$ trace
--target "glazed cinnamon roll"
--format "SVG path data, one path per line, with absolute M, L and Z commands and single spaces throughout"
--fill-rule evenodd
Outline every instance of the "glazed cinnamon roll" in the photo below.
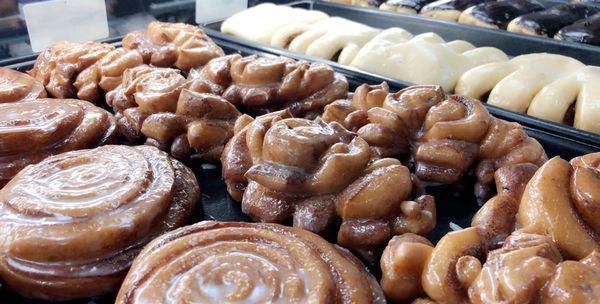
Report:
M 114 117 L 103 109 L 98 108 L 86 101 L 66 99 L 38 99 L 31 101 L 24 101 L 17 103 L 0 103 L 0 185 L 4 184 L 27 165 L 36 163 L 51 155 L 68 151 L 90 148 L 113 142 L 116 137 L 116 126 Z
M 11 69 L 0 67 L 0 103 L 7 103 L 46 97 L 46 92 L 42 84 L 27 74 L 21 73 Z
M 312 117 L 318 115 L 324 106 L 340 98 L 346 97 L 348 89 L 348 83 L 345 77 L 324 64 L 299 61 L 284 57 L 259 57 L 255 55 L 244 57 L 236 54 L 212 60 L 202 70 L 190 72 L 190 77 L 193 87 L 201 87 L 213 93 L 220 94 L 227 100 L 251 113 L 262 114 L 287 108 L 296 116 L 307 116 Z
M 401 156 L 413 153 L 415 162 L 415 174 L 422 180 L 441 183 L 454 183 L 461 179 L 470 169 L 474 168 L 478 181 L 475 194 L 483 201 L 493 194 L 491 187 L 494 181 L 494 172 L 503 167 L 512 165 L 529 163 L 539 167 L 547 158 L 543 149 L 539 143 L 527 135 L 520 125 L 508 122 L 492 117 L 478 100 L 459 96 L 446 96 L 440 86 L 413 86 L 395 93 L 389 93 L 389 88 L 386 83 L 376 86 L 363 85 L 357 89 L 351 100 L 341 100 L 333 103 L 325 108 L 323 119 L 327 122 L 335 121 L 354 131 L 370 145 L 375 157 Z
M 25 297 L 56 301 L 89 297 L 111 292 L 119 286 L 134 258 L 142 247 L 153 238 L 165 232 L 186 224 L 200 196 L 200 189 L 192 172 L 186 167 L 153 147 L 104 146 L 97 149 L 73 151 L 49 157 L 40 163 L 26 168 L 11 180 L 0 192 L 0 231 L 4 237 L 0 240 L 0 277 L 11 289 Z
M 177 158 L 195 157 L 210 161 L 218 161 L 224 146 L 233 135 L 233 129 L 235 121 L 241 114 L 232 104 L 220 96 L 203 92 L 207 91 L 191 83 L 182 76 L 178 70 L 167 68 L 160 68 L 143 65 L 127 70 L 124 75 L 122 84 L 106 95 L 107 103 L 112 106 L 116 113 L 117 122 L 120 130 L 131 142 L 140 142 L 146 139 L 146 143 L 156 146 L 163 150 L 168 151 Z
M 165 234 L 147 245 L 136 259 L 118 295 L 116 303 L 121 304 L 131 303 L 208 302 L 281 303 L 385 303 L 381 289 L 359 260 L 343 248 L 332 245 L 315 234 L 299 229 L 272 224 L 232 223 L 206 221 Z
M 169 67 L 173 66 L 179 69 L 186 71 L 194 67 L 204 66 L 211 59 L 225 55 L 223 50 L 218 46 L 205 34 L 203 30 L 195 26 L 181 23 L 167 23 L 155 21 L 149 23 L 146 29 L 135 31 L 126 35 L 122 40 L 124 50 L 136 50 L 141 54 L 146 64 L 162 67 Z
M 236 134 L 227 145 L 222 156 L 223 174 L 229 193 L 236 199 L 242 201 L 242 210 L 256 221 L 281 223 L 292 216 L 294 226 L 318 233 L 325 233 L 338 219 L 343 220 L 337 236 L 338 243 L 349 248 L 370 250 L 384 243 L 393 235 L 407 232 L 428 234 L 435 226 L 435 204 L 432 197 L 413 190 L 413 180 L 409 171 L 396 159 L 382 159 L 372 162 L 370 148 L 365 140 L 350 132 L 337 122 L 327 124 L 320 120 L 314 121 L 292 117 L 287 110 L 258 117 L 255 121 L 243 115 L 236 123 Z

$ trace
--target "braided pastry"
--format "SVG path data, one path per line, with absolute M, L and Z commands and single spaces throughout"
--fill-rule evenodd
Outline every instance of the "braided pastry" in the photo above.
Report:
M 0 227 L 3 237 L 0 241 L 0 277 L 10 288 L 26 297 L 55 301 L 89 297 L 113 291 L 119 286 L 134 258 L 142 247 L 154 237 L 186 223 L 200 197 L 200 189 L 192 172 L 186 167 L 153 147 L 104 146 L 95 149 L 74 151 L 52 156 L 37 164 L 24 169 L 0 191 Z
M 469 228 L 449 233 L 441 239 L 435 247 L 410 235 L 397 237 L 399 241 L 391 242 L 385 251 L 390 253 L 382 263 L 383 277 L 387 282 L 382 286 L 388 298 L 408 301 L 425 294 L 435 301 L 446 303 L 495 303 L 499 302 L 522 303 L 593 303 L 600 295 L 600 242 L 598 238 L 597 213 L 597 193 L 599 152 L 572 159 L 571 164 L 559 158 L 551 159 L 535 172 L 523 164 L 515 165 L 498 180 L 498 195 L 488 201 L 476 214 Z M 408 285 L 401 293 L 393 287 L 406 278 L 421 276 L 421 285 Z M 408 248 L 422 252 L 426 259 L 409 254 Z M 576 260 L 563 260 L 569 257 Z
M 211 161 L 218 160 L 225 144 L 233 134 L 234 123 L 240 113 L 231 103 L 219 96 L 208 93 L 201 93 L 189 90 L 191 83 L 182 76 L 178 70 L 142 65 L 128 70 L 124 74 L 122 84 L 107 94 L 106 99 L 108 104 L 112 106 L 116 113 L 117 123 L 121 131 L 131 142 L 138 142 L 146 138 L 148 143 L 170 152 L 174 156 L 178 158 L 186 158 L 192 156 Z
M 528 137 L 520 125 L 493 118 L 479 101 L 461 96 L 446 96 L 440 86 L 413 86 L 393 94 L 389 93 L 389 87 L 385 83 L 378 86 L 370 86 L 364 85 L 358 88 L 351 101 L 337 101 L 326 107 L 322 118 L 327 122 L 336 121 L 356 132 L 370 144 L 376 157 L 407 155 L 411 147 L 414 157 L 416 175 L 422 180 L 444 183 L 454 183 L 461 179 L 469 169 L 474 167 L 477 178 L 476 194 L 479 199 L 485 199 L 491 196 L 490 184 L 494 182 L 494 172 L 503 167 L 515 164 L 531 163 L 536 166 L 542 165 L 547 158 L 542 147 L 535 139 Z
M 336 72 L 329 66 L 319 63 L 311 63 L 304 61 L 298 61 L 285 57 L 259 57 L 255 55 L 244 57 L 236 54 L 215 59 L 210 62 L 202 69 L 190 72 L 191 87 L 197 90 L 201 90 L 221 95 L 230 102 L 250 113 L 257 114 L 262 114 L 287 108 L 296 116 L 313 117 L 321 113 L 324 106 L 336 100 L 347 96 L 348 82 L 344 76 Z
M 30 101 L 24 101 L 17 103 L 0 103 L 0 185 L 4 184 L 27 165 L 36 163 L 53 154 L 94 147 L 113 142 L 116 137 L 116 127 L 114 117 L 104 110 L 96 107 L 88 102 L 77 100 L 39 99 Z
M 168 67 L 173 66 L 179 69 L 186 71 L 194 67 L 204 66 L 211 59 L 225 55 L 223 50 L 218 46 L 198 27 L 181 23 L 166 23 L 155 21 L 149 23 L 146 29 L 135 31 L 126 35 L 122 40 L 124 50 L 136 50 L 142 55 L 144 63 L 150 64 L 161 67 Z
M 359 260 L 343 248 L 332 245 L 315 234 L 299 229 L 286 227 L 274 224 L 232 223 L 206 221 L 170 232 L 149 243 L 136 259 L 117 297 L 116 304 L 151 303 L 177 303 L 233 302 L 256 303 L 385 303 L 381 289 Z
M 446 43 L 442 38 L 433 33 L 425 33 L 414 37 L 403 29 L 397 28 L 391 28 L 382 32 L 366 44 L 358 53 L 350 65 L 362 70 L 375 73 L 418 84 L 438 84 L 448 91 L 452 91 L 461 75 L 468 70 L 474 67 L 489 63 L 507 61 L 508 57 L 501 51 L 495 48 L 489 47 L 476 48 L 466 41 L 458 40 Z
M 227 145 L 222 156 L 223 174 L 229 192 L 237 201 L 242 200 L 242 210 L 256 221 L 280 223 L 293 216 L 294 226 L 318 233 L 323 233 L 338 219 L 342 220 L 337 239 L 340 244 L 348 248 L 369 250 L 387 241 L 392 235 L 407 232 L 426 234 L 432 230 L 435 224 L 435 206 L 432 196 L 421 196 L 420 191 L 412 191 L 412 180 L 408 169 L 395 159 L 383 159 L 370 163 L 370 147 L 363 139 L 348 131 L 336 122 L 327 124 L 319 120 L 313 121 L 291 117 L 290 112 L 282 111 L 261 116 L 253 120 L 245 115 L 236 122 L 236 133 Z M 410 201 L 411 191 L 416 198 Z
M 46 97 L 46 92 L 43 85 L 35 79 L 28 75 L 11 69 L 0 67 L 0 103 L 7 103 Z

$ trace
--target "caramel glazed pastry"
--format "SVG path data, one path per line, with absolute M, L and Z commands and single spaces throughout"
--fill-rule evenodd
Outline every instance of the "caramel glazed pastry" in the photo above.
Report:
M 186 71 L 192 68 L 206 64 L 210 59 L 224 55 L 223 51 L 200 29 L 194 26 L 178 23 L 164 23 L 155 21 L 150 23 L 147 29 L 128 34 L 123 41 L 123 48 L 116 48 L 110 44 L 91 42 L 80 43 L 62 42 L 54 43 L 40 53 L 32 69 L 27 73 L 43 84 L 51 97 L 60 98 L 76 98 L 96 103 L 101 100 L 104 93 L 114 89 L 121 83 L 121 76 L 126 69 L 138 66 L 145 63 L 163 67 L 173 67 Z
M 0 103 L 5 103 L 18 102 L 20 101 L 46 97 L 46 92 L 42 84 L 27 74 L 23 73 L 7 68 L 0 67 Z
M 482 3 L 471 7 L 462 12 L 458 21 L 460 23 L 498 29 L 506 29 L 510 21 L 519 16 L 529 13 L 543 10 L 544 6 L 535 0 L 506 0 L 504 1 L 498 1 Z
M 205 221 L 164 234 L 147 245 L 135 260 L 117 296 L 115 304 L 168 303 L 358 303 L 369 303 L 378 304 L 386 302 L 381 289 L 375 280 L 358 259 L 345 249 L 331 244 L 317 235 L 301 229 L 282 226 L 277 224 L 222 222 Z
M 598 303 L 600 296 L 600 211 L 600 152 L 578 157 L 568 162 L 557 157 L 550 160 L 534 173 L 529 170 L 528 174 L 508 176 L 509 185 L 498 184 L 499 195 L 488 201 L 477 213 L 473 219 L 471 227 L 450 233 L 443 237 L 434 248 L 425 238 L 412 234 L 406 234 L 393 238 L 384 252 L 381 263 L 383 273 L 382 286 L 387 298 L 394 302 L 407 302 L 420 298 L 412 303 Z
M 572 24 L 579 20 L 590 17 L 600 11 L 597 7 L 574 3 L 572 4 L 568 4 L 558 5 L 545 10 L 526 14 L 512 20 L 508 25 L 507 30 L 513 32 L 525 34 L 552 37 L 562 28 Z
M 420 180 L 437 183 L 451 183 L 459 181 L 470 169 L 474 168 L 478 181 L 475 192 L 481 200 L 493 194 L 491 184 L 500 177 L 493 176 L 498 171 L 541 166 L 547 158 L 542 146 L 534 139 L 528 137 L 520 125 L 497 119 L 491 116 L 479 101 L 461 96 L 446 96 L 439 86 L 416 86 L 391 94 L 386 83 L 376 86 L 361 85 L 350 100 L 339 100 L 327 106 L 322 118 L 315 121 L 295 118 L 285 111 L 253 118 L 241 116 L 236 123 L 234 136 L 227 145 L 222 156 L 223 176 L 232 197 L 242 203 L 242 210 L 256 221 L 281 223 L 292 216 L 294 226 L 318 233 L 324 233 L 341 220 L 336 240 L 342 246 L 367 253 L 382 245 L 394 235 L 410 232 L 425 235 L 435 226 L 435 205 L 433 197 L 424 194 Z M 414 175 L 396 159 L 385 158 L 391 156 L 408 156 L 413 155 L 416 170 Z
M 7 182 L 22 169 L 28 165 L 37 163 L 51 155 L 69 151 L 90 148 L 113 142 L 116 138 L 117 131 L 115 119 L 110 113 L 86 101 L 71 99 L 36 99 L 12 103 L 0 103 L 0 187 Z
M 195 205 L 200 200 L 200 189 L 191 170 L 154 147 L 144 146 L 133 147 L 108 145 L 90 150 L 73 151 L 49 157 L 38 164 L 26 167 L 0 191 L 0 279 L 11 289 L 25 297 L 54 301 L 87 298 L 115 291 L 120 285 L 132 261 L 144 245 L 160 234 L 187 224 Z
M 260 57 L 254 56 L 242 57 L 236 54 L 213 59 L 202 68 L 192 70 L 186 80 L 176 69 L 160 68 L 143 65 L 125 71 L 121 85 L 106 95 L 107 102 L 115 111 L 120 131 L 132 142 L 140 142 L 145 139 L 147 143 L 168 151 L 177 158 L 195 157 L 210 161 L 218 161 L 224 146 L 233 135 L 234 123 L 241 114 L 235 107 L 242 109 L 247 113 L 265 113 L 286 108 L 298 116 L 314 117 L 322 112 L 324 106 L 340 98 L 345 98 L 348 90 L 348 83 L 344 76 L 335 72 L 327 65 L 297 61 L 283 57 Z

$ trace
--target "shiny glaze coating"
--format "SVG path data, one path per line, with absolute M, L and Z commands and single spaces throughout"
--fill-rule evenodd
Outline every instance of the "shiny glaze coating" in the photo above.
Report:
M 329 243 L 315 234 L 299 229 L 273 224 L 212 222 L 206 221 L 170 232 L 149 243 L 136 259 L 117 297 L 116 304 L 151 303 L 205 303 L 209 302 L 280 303 L 386 303 L 383 294 L 374 278 L 354 256 L 346 250 Z
M 511 21 L 507 27 L 508 31 L 532 35 L 538 35 L 552 37 L 562 28 L 575 22 L 582 19 L 587 18 L 599 11 L 599 9 L 581 4 L 574 3 L 568 4 L 558 5 L 545 10 L 531 13 L 523 15 Z
M 343 220 L 337 236 L 338 243 L 349 248 L 370 250 L 385 242 L 394 235 L 407 232 L 426 234 L 435 227 L 435 204 L 431 196 L 422 196 L 419 191 L 413 191 L 413 180 L 409 171 L 397 160 L 388 158 L 371 161 L 371 149 L 364 139 L 347 130 L 337 122 L 325 123 L 319 119 L 315 121 L 293 118 L 288 110 L 260 116 L 254 120 L 243 115 L 236 124 L 236 133 L 227 145 L 222 156 L 223 174 L 229 193 L 237 200 L 242 200 L 242 210 L 257 221 L 280 223 L 293 216 L 294 226 L 318 233 L 325 233 L 337 219 Z
M 191 72 L 189 77 L 192 82 L 192 87 L 200 87 L 213 93 L 222 95 L 226 99 L 249 113 L 262 114 L 288 108 L 295 116 L 304 117 L 313 117 L 321 113 L 324 106 L 340 98 L 346 97 L 348 89 L 348 83 L 345 77 L 324 64 L 299 61 L 284 57 L 260 57 L 255 55 L 244 57 L 236 54 L 214 59 L 200 70 Z
M 223 50 L 212 41 L 204 32 L 204 31 L 196 26 L 180 23 L 167 23 L 155 21 L 149 23 L 146 29 L 132 32 L 126 35 L 123 39 L 123 48 L 126 50 L 135 50 L 141 54 L 146 64 L 162 67 L 174 67 L 186 71 L 192 68 L 202 66 L 212 59 L 224 55 Z
M 70 99 L 39 99 L 35 100 L 0 104 L 0 185 L 4 184 L 27 165 L 36 163 L 51 155 L 64 152 L 94 147 L 113 142 L 116 137 L 116 125 L 114 117 L 107 112 L 85 101 Z
M 78 150 L 52 156 L 37 164 L 24 169 L 0 191 L 0 231 L 3 237 L 0 243 L 0 277 L 12 289 L 26 297 L 55 301 L 90 297 L 114 291 L 120 284 L 128 268 L 142 246 L 156 236 L 186 224 L 200 196 L 200 189 L 191 170 L 154 147 L 141 146 L 135 147 L 109 145 L 90 150 Z
M 38 81 L 27 74 L 16 71 L 11 69 L 0 67 L 0 103 L 7 103 L 46 97 L 46 92 L 44 86 Z
M 579 21 L 571 25 L 566 26 L 559 30 L 554 37 L 555 39 L 576 42 L 589 44 L 596 45 L 600 45 L 600 12 L 590 17 Z
M 236 118 L 241 115 L 234 105 L 221 97 L 210 93 L 203 87 L 198 86 L 184 78 L 178 70 L 141 65 L 126 71 L 123 76 L 123 81 L 117 88 L 106 95 L 107 103 L 115 109 L 119 130 L 132 142 L 140 142 L 146 139 L 146 143 L 156 146 L 163 150 L 168 151 L 177 158 L 195 157 L 210 161 L 218 160 L 225 144 L 233 134 L 233 128 Z
M 508 122 L 492 117 L 478 100 L 455 95 L 447 96 L 439 86 L 414 86 L 391 94 L 386 83 L 376 86 L 364 85 L 358 88 L 352 99 L 337 101 L 326 107 L 323 117 L 326 122 L 334 121 L 342 124 L 366 140 L 376 157 L 386 157 L 413 154 L 415 162 L 415 174 L 422 180 L 441 183 L 452 183 L 461 179 L 469 169 L 474 168 L 478 181 L 475 192 L 479 199 L 484 200 L 490 197 L 493 192 L 491 186 L 494 181 L 494 172 L 500 168 L 512 165 L 529 163 L 535 166 L 541 165 L 547 158 L 542 147 L 535 139 L 528 137 L 520 125 Z
M 543 5 L 535 0 L 505 0 L 507 1 L 487 2 L 473 6 L 465 10 L 461 15 L 459 19 L 459 23 L 469 24 L 493 28 L 506 29 L 509 22 L 515 18 L 524 14 L 539 11 L 544 9 Z
M 454 21 L 457 21 L 462 11 L 472 6 L 487 2 L 491 2 L 493 0 L 437 0 L 426 5 L 421 9 L 420 14 L 431 17 Z
M 419 12 L 423 7 L 429 3 L 433 2 L 433 0 L 387 0 L 378 7 L 383 10 L 390 10 L 407 13 L 411 13 L 415 14 Z

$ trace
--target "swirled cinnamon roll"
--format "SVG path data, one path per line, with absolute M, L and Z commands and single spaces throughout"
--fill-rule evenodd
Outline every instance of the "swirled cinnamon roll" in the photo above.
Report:
M 149 23 L 146 29 L 135 31 L 128 34 L 122 40 L 124 50 L 136 50 L 141 54 L 146 64 L 162 67 L 169 67 L 173 66 L 179 69 L 186 71 L 194 67 L 199 67 L 204 65 L 213 58 L 219 57 L 224 55 L 223 50 L 218 46 L 205 34 L 203 30 L 195 26 L 181 23 L 169 23 L 154 21 Z
M 113 142 L 116 137 L 116 126 L 114 117 L 104 110 L 96 107 L 88 102 L 79 100 L 39 99 L 31 101 L 24 101 L 17 103 L 0 103 L 0 185 L 4 184 L 22 169 L 28 165 L 36 163 L 51 155 L 69 151 L 90 148 Z
M 112 106 L 116 113 L 117 123 L 121 131 L 131 142 L 140 142 L 146 139 L 146 143 L 153 145 L 170 152 L 174 156 L 178 158 L 198 157 L 210 161 L 218 161 L 224 146 L 233 135 L 233 129 L 235 121 L 241 114 L 235 106 L 220 96 L 204 92 L 203 88 L 195 86 L 183 77 L 178 70 L 167 68 L 160 68 L 143 65 L 127 70 L 124 74 L 122 83 L 117 88 L 106 95 L 107 103 Z
M 272 224 L 232 223 L 206 221 L 167 233 L 148 244 L 136 259 L 118 295 L 116 304 L 150 303 L 193 302 L 293 303 L 385 303 L 381 289 L 359 260 L 346 250 L 329 243 L 315 234 L 299 229 Z
M 480 199 L 487 199 L 492 195 L 491 185 L 494 181 L 494 172 L 503 167 L 519 164 L 531 164 L 539 167 L 547 158 L 543 149 L 539 143 L 527 135 L 520 125 L 508 122 L 492 117 L 480 102 L 474 99 L 460 96 L 446 96 L 440 86 L 413 86 L 392 94 L 386 83 L 376 86 L 363 85 L 357 89 L 351 100 L 339 100 L 326 107 L 322 118 L 327 122 L 335 121 L 356 132 L 371 146 L 374 157 L 402 156 L 410 153 L 414 155 L 416 175 L 423 180 L 441 183 L 454 183 L 461 179 L 469 170 L 474 168 L 478 181 L 475 192 Z
M 432 197 L 414 191 L 410 172 L 397 160 L 388 158 L 371 162 L 371 150 L 366 141 L 336 122 L 327 124 L 320 120 L 314 121 L 292 117 L 288 110 L 257 117 L 254 121 L 245 115 L 236 122 L 236 133 L 227 145 L 222 156 L 223 175 L 229 191 L 234 198 L 242 201 L 242 210 L 256 221 L 281 223 L 292 216 L 295 226 L 317 233 L 324 233 L 338 218 L 343 221 L 338 233 L 338 243 L 349 248 L 364 248 L 368 250 L 386 242 L 393 235 L 407 232 L 427 234 L 435 227 L 435 205 Z
M 0 67 L 0 103 L 7 103 L 33 99 L 46 97 L 46 92 L 42 84 L 27 74 L 16 71 L 11 69 Z
M 227 100 L 251 113 L 262 114 L 287 108 L 296 116 L 312 117 L 320 114 L 324 106 L 338 99 L 346 97 L 348 89 L 348 83 L 345 77 L 324 64 L 299 61 L 284 57 L 259 57 L 255 55 L 244 57 L 236 54 L 212 60 L 202 70 L 190 72 L 192 87 L 201 87 L 213 93 L 220 94 Z
M 165 232 L 184 225 L 190 217 L 194 207 L 200 197 L 200 189 L 192 172 L 186 167 L 154 147 L 103 146 L 96 149 L 73 151 L 49 157 L 40 163 L 26 168 L 11 180 L 0 192 L 0 232 L 3 236 L 0 242 L 0 278 L 13 290 L 26 297 L 55 301 L 89 297 L 114 291 L 120 284 L 133 260 L 141 248 L 153 238 Z

